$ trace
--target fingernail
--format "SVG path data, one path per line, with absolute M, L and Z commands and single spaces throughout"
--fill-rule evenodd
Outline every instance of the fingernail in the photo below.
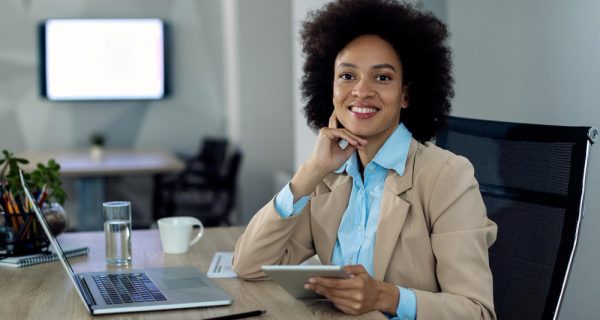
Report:
M 305 289 L 309 290 L 310 289 L 310 285 L 309 284 L 305 284 L 304 286 L 304 290 Z
M 314 278 L 310 278 L 309 281 L 309 283 L 312 283 L 310 284 L 314 283 L 315 283 L 315 282 Z

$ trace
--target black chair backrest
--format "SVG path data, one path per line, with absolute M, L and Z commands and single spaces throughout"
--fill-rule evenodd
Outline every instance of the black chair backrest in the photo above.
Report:
M 205 163 L 210 164 L 222 164 L 225 159 L 227 151 L 228 144 L 228 140 L 225 138 L 208 137 L 203 139 L 201 148 L 198 154 L 197 159 Z
M 223 189 L 227 190 L 231 193 L 235 193 L 237 180 L 240 169 L 242 162 L 242 151 L 236 148 L 231 154 L 229 161 L 226 167 L 221 180 L 222 185 Z
M 241 166 L 241 162 L 243 157 L 243 152 L 239 149 L 235 149 L 232 154 L 224 177 L 225 185 L 235 191 L 239 171 Z
M 232 153 L 229 159 L 228 165 L 226 166 L 221 179 L 219 188 L 220 194 L 220 200 L 223 202 L 219 205 L 215 205 L 215 211 L 220 213 L 222 221 L 229 225 L 229 214 L 235 205 L 237 190 L 237 182 L 243 156 L 243 152 L 237 147 Z
M 490 248 L 490 266 L 493 274 L 495 309 L 499 320 L 513 319 L 556 319 L 561 303 L 577 242 L 579 228 L 583 214 L 583 203 L 587 162 L 590 145 L 595 141 L 598 131 L 594 128 L 523 124 L 450 117 L 446 127 L 436 138 L 436 145 L 469 159 L 473 165 L 489 217 L 498 224 L 498 235 L 496 243 Z

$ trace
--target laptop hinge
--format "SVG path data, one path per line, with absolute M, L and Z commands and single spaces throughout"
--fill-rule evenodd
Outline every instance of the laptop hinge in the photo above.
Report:
M 85 299 L 87 304 L 91 306 L 96 304 L 95 300 L 94 300 L 86 281 L 83 277 L 75 277 L 78 279 L 78 283 L 84 298 Z

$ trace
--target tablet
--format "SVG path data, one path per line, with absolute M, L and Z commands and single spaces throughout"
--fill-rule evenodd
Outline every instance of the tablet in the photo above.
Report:
M 304 284 L 312 277 L 322 277 L 347 278 L 350 276 L 344 271 L 342 266 L 330 265 L 263 265 L 261 269 L 270 276 L 291 295 L 298 299 L 326 299 L 312 290 L 304 289 Z

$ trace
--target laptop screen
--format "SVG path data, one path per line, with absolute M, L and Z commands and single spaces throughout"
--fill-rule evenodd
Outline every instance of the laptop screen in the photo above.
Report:
M 37 203 L 34 199 L 26 182 L 22 171 L 20 171 L 20 177 L 24 192 L 32 207 L 42 227 L 54 249 L 54 250 L 62 264 L 65 269 L 69 275 L 75 286 L 80 297 L 89 310 L 91 310 L 89 305 L 84 298 L 81 292 L 79 284 L 75 274 L 64 253 L 59 243 L 52 233 L 49 225 L 42 211 Z

